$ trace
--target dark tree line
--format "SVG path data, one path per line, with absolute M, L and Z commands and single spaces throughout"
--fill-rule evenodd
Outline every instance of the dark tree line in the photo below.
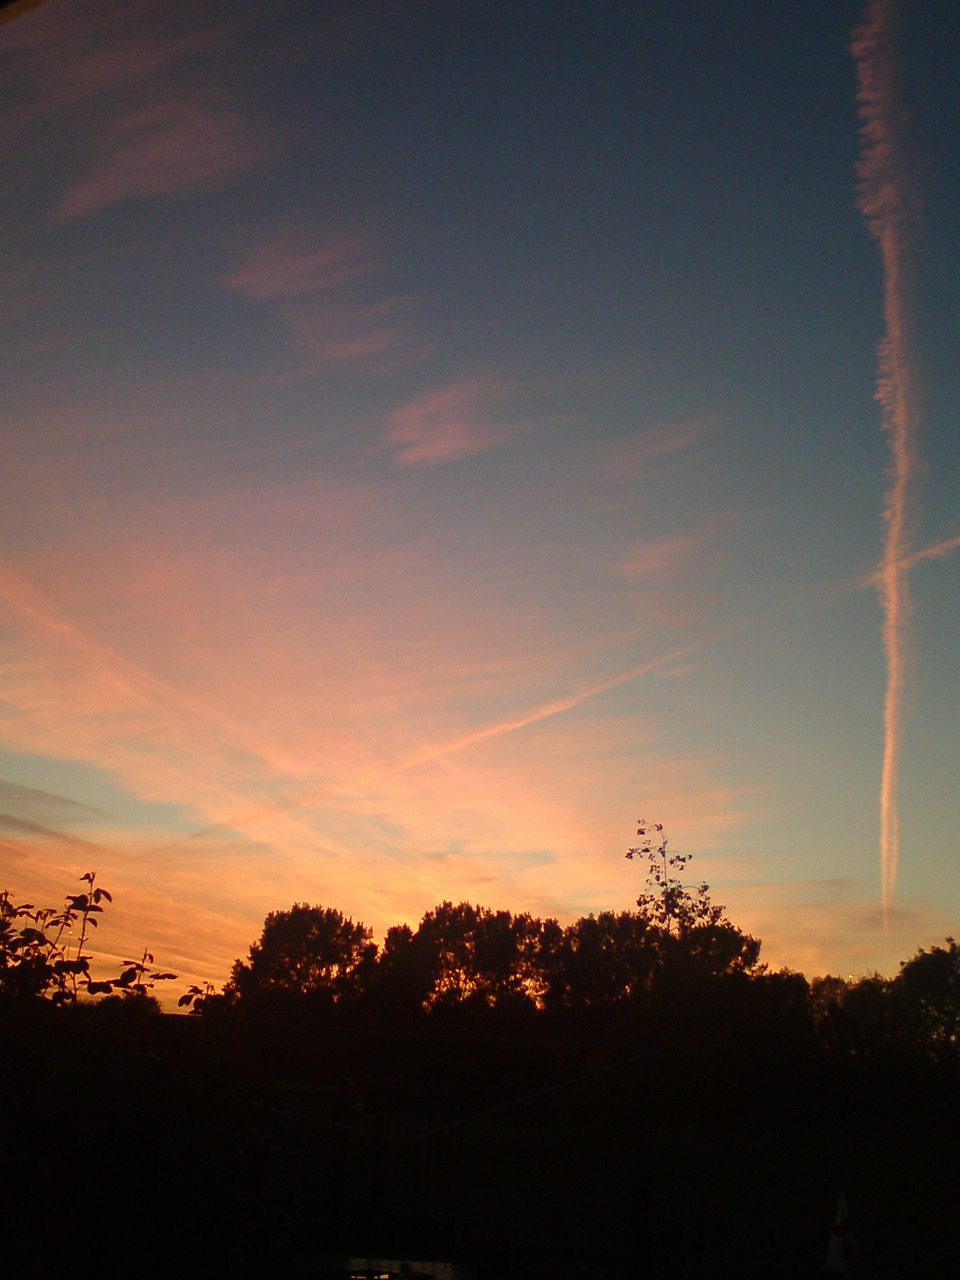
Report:
M 771 971 L 760 960 L 761 942 L 734 925 L 703 884 L 683 883 L 690 857 L 670 850 L 661 825 L 639 823 L 639 844 L 625 855 L 646 865 L 645 888 L 634 911 L 605 911 L 562 925 L 558 920 L 446 900 L 427 912 L 416 926 L 394 924 L 378 947 L 370 929 L 334 908 L 300 903 L 268 915 L 245 960 L 237 960 L 222 993 L 192 991 L 180 1001 L 202 1014 L 299 1021 L 319 1018 L 333 1024 L 514 1032 L 518 1029 L 571 1032 L 601 1026 L 608 1032 L 695 1030 L 704 1043 L 724 1041 L 735 1027 L 740 1038 L 863 1063 L 903 1054 L 931 1062 L 960 1064 L 960 949 L 955 941 L 918 951 L 891 980 L 875 974 L 851 981 L 832 976 L 809 980 L 790 970 Z
M 237 960 L 223 992 L 194 998 L 198 1013 L 301 1020 L 322 1017 L 353 1023 L 388 1018 L 393 1024 L 478 1026 L 488 1029 L 604 1020 L 626 1024 L 646 1016 L 704 1017 L 721 1009 L 762 1015 L 771 1026 L 795 1033 L 801 1027 L 828 1052 L 868 1060 L 899 1048 L 940 1062 L 960 1061 L 960 946 L 953 940 L 916 953 L 893 979 L 824 977 L 811 980 L 789 969 L 772 972 L 759 962 L 760 942 L 723 920 L 670 932 L 643 911 L 601 912 L 563 926 L 554 920 L 446 900 L 425 914 L 415 930 L 405 924 L 391 927 L 379 949 L 369 929 L 332 908 L 302 904 L 269 915 L 246 960 Z
M 394 924 L 379 947 L 368 927 L 334 908 L 303 903 L 269 913 L 245 960 L 237 960 L 224 989 L 190 987 L 179 1005 L 208 1016 L 407 1029 L 436 1028 L 512 1033 L 518 1028 L 571 1032 L 600 1026 L 608 1033 L 684 1027 L 721 1042 L 734 1025 L 753 1039 L 759 1026 L 769 1039 L 860 1064 L 907 1055 L 933 1063 L 960 1064 L 960 948 L 954 940 L 917 952 L 891 980 L 875 974 L 854 980 L 771 971 L 760 962 L 761 942 L 736 926 L 709 894 L 709 885 L 684 883 L 690 857 L 669 850 L 661 825 L 640 823 L 637 845 L 625 854 L 645 866 L 645 886 L 634 911 L 605 911 L 562 925 L 558 920 L 446 900 L 424 914 L 418 925 Z M 68 1007 L 100 996 L 108 1004 L 134 1000 L 155 1010 L 154 987 L 176 976 L 156 969 L 150 951 L 122 962 L 119 974 L 93 980 L 91 940 L 111 896 L 90 872 L 81 878 L 81 892 L 67 895 L 63 907 L 37 907 L 0 892 L 0 1006 L 15 1006 L 38 999 Z
M 840 1185 L 858 1208 L 869 1274 L 900 1278 L 923 1256 L 936 1274 L 950 1274 L 956 1256 L 953 1205 L 940 1170 L 952 1159 L 960 1086 L 960 948 L 954 940 L 916 953 L 893 978 L 814 978 L 762 965 L 760 942 L 734 925 L 703 884 L 686 884 L 689 859 L 671 852 L 659 828 L 642 824 L 632 856 L 646 871 L 636 910 L 588 915 L 570 923 L 448 900 L 375 942 L 370 929 L 331 907 L 301 903 L 272 913 L 223 989 L 192 987 L 180 1001 L 201 1016 L 160 1018 L 150 984 L 163 980 L 148 952 L 99 982 L 91 977 L 91 940 L 111 899 L 90 873 L 56 910 L 0 896 L 0 1255 L 19 1275 L 49 1274 L 80 1240 L 95 1250 L 102 1274 L 125 1274 L 144 1255 L 144 1205 L 163 1216 L 149 1247 L 171 1272 L 214 1275 L 321 1274 L 331 1258 L 363 1252 L 464 1259 L 476 1275 L 573 1277 L 593 1273 L 598 1239 L 615 1274 L 731 1277 L 818 1274 Z
M 426 913 L 415 930 L 407 924 L 391 926 L 380 949 L 368 928 L 330 907 L 295 904 L 289 910 L 271 912 L 245 960 L 238 960 L 221 997 L 195 1001 L 202 1008 L 297 1009 L 344 1013 L 392 1009 L 397 1015 L 441 1017 L 456 1010 L 532 1017 L 584 1010 L 606 1010 L 643 1005 L 665 982 L 718 980 L 761 972 L 758 965 L 760 943 L 727 922 L 704 924 L 683 933 L 669 933 L 642 911 L 600 912 L 563 927 L 558 921 L 446 900 Z

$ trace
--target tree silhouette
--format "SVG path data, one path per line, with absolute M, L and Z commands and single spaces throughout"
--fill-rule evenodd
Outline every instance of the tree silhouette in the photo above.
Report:
M 467 1005 L 475 1008 L 529 1010 L 542 1006 L 549 983 L 542 965 L 543 922 L 529 914 L 490 909 L 465 902 L 454 904 L 446 900 L 424 915 L 416 933 L 409 940 L 410 956 L 415 958 L 426 1009 Z
M 758 964 L 761 944 L 759 940 L 743 933 L 726 915 L 724 906 L 712 902 L 707 882 L 687 886 L 681 877 L 692 856 L 670 851 L 662 823 L 649 824 L 640 818 L 637 833 L 640 843 L 626 851 L 627 860 L 645 859 L 647 865 L 646 890 L 638 896 L 637 904 L 642 916 L 659 931 L 663 956 L 675 955 L 705 975 L 748 972 Z
M 947 938 L 947 947 L 920 948 L 915 956 L 901 964 L 900 972 L 892 985 L 899 1021 L 908 1024 L 913 1045 L 932 1058 L 943 1061 L 960 1061 L 960 947 L 953 938 Z
M 649 992 L 660 954 L 656 930 L 642 912 L 602 912 L 597 916 L 582 917 L 563 931 L 551 986 L 550 1004 L 565 1009 L 599 1009 L 637 1002 Z
M 339 1005 L 357 997 L 367 986 L 376 961 L 377 948 L 369 928 L 346 917 L 339 910 L 304 904 L 293 904 L 289 910 L 272 912 L 266 917 L 260 939 L 250 946 L 247 961 L 236 960 L 227 993 L 241 1001 L 272 993 L 311 997 L 316 1004 Z

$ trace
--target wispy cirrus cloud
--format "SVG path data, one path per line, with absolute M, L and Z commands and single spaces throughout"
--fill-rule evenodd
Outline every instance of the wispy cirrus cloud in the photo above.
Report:
M 319 233 L 311 226 L 301 226 L 276 233 L 251 249 L 224 279 L 225 287 L 251 302 L 276 307 L 293 345 L 307 360 L 307 373 L 326 366 L 354 366 L 373 371 L 390 371 L 421 359 L 425 353 L 424 342 L 415 334 L 408 317 L 414 303 L 408 296 L 391 291 L 385 280 L 385 270 L 365 236 L 337 232 Z
M 0 798 L 0 807 L 22 824 L 8 830 L 0 864 L 28 872 L 31 858 L 82 872 L 92 857 L 106 884 L 134 902 L 166 967 L 219 980 L 268 910 L 304 898 L 331 902 L 380 929 L 452 895 L 565 915 L 632 899 L 636 891 L 618 856 L 634 814 L 621 811 L 639 783 L 664 806 L 709 829 L 744 809 L 711 760 L 667 758 L 653 709 L 642 725 L 619 708 L 654 703 L 656 677 L 676 671 L 679 654 L 638 660 L 635 640 L 611 650 L 609 635 L 560 636 L 542 594 L 551 592 L 554 559 L 528 556 L 519 576 L 512 544 L 498 553 L 442 532 L 411 531 L 404 498 L 391 498 L 390 484 L 316 473 L 278 483 L 212 474 L 188 494 L 139 493 L 135 506 L 112 501 L 105 529 L 98 477 L 74 474 L 70 502 L 74 535 L 32 546 L 0 571 L 0 738 L 8 750 L 73 761 L 103 772 L 145 809 L 143 830 L 59 820 Z M 564 555 L 554 550 L 567 596 L 575 589 Z M 150 829 L 158 803 L 170 807 L 165 830 Z M 658 747 L 638 757 L 638 736 Z M 89 843 L 57 839 L 59 830 Z
M 15 54 L 17 109 L 5 113 L 0 130 L 12 142 L 19 142 L 32 163 L 28 170 L 49 189 L 72 168 L 74 176 L 53 206 L 48 219 L 54 224 L 68 223 L 115 204 L 129 200 L 207 194 L 242 180 L 274 150 L 266 130 L 236 106 L 239 68 L 219 77 L 214 91 L 208 71 L 210 56 L 222 50 L 239 23 L 228 11 L 206 18 L 172 12 L 168 6 L 148 0 L 134 8 L 120 3 L 78 4 L 66 0 L 56 7 L 56 18 L 45 9 L 29 21 L 8 25 L 0 35 L 0 48 Z M 46 151 L 32 142 L 48 119 L 66 114 L 70 117 L 69 150 L 60 158 L 56 169 L 44 174 Z
M 708 543 L 709 539 L 702 533 L 689 532 L 665 538 L 653 539 L 635 548 L 623 559 L 618 567 L 618 575 L 630 580 L 647 582 L 668 580 L 674 576 L 681 566 Z
M 732 542 L 738 529 L 756 519 L 756 512 L 729 510 L 694 522 L 669 534 L 632 540 L 608 570 L 608 576 L 624 584 L 636 610 L 648 620 L 655 619 L 662 628 L 702 627 L 709 618 L 720 616 L 716 608 L 716 577 L 721 565 L 730 559 Z M 737 611 L 737 625 L 742 625 L 743 615 Z M 716 632 L 708 624 L 708 630 L 717 638 Z
M 297 299 L 283 310 L 293 344 L 314 362 L 324 366 L 352 366 L 377 372 L 391 372 L 418 362 L 427 354 L 425 347 L 412 331 L 407 319 L 408 300 L 402 297 L 390 296 L 378 300 L 364 301 L 349 298 L 326 299 L 319 303 Z
M 100 809 L 72 798 L 39 788 L 25 786 L 0 777 L 0 805 L 5 809 L 16 809 L 19 818 L 41 823 L 62 820 L 67 816 L 72 822 L 97 820 L 104 816 Z
M 109 120 L 98 140 L 92 170 L 67 189 L 51 216 L 55 223 L 71 222 L 117 202 L 146 198 L 167 198 L 212 193 L 247 175 L 263 161 L 269 152 L 264 133 L 226 105 L 170 99 L 157 101 Z
M 506 443 L 525 427 L 521 424 L 499 421 L 494 413 L 495 388 L 481 380 L 462 379 L 427 393 L 393 411 L 388 417 L 385 444 L 393 451 L 396 464 L 402 467 L 431 467 L 459 461 L 496 448 Z
M 701 416 L 657 423 L 609 445 L 602 455 L 600 466 L 601 477 L 620 484 L 631 483 L 650 475 L 655 466 L 666 460 L 676 461 L 676 455 L 693 452 L 722 429 L 724 421 L 716 414 L 706 414 Z
M 233 24 L 225 22 L 221 12 L 219 22 L 203 21 L 193 12 L 183 21 L 161 0 L 141 0 L 135 10 L 120 0 L 103 0 L 94 7 L 88 0 L 59 0 L 29 22 L 12 23 L 0 34 L 0 48 L 17 54 L 19 64 L 30 72 L 33 112 L 41 114 L 76 106 L 90 97 L 100 98 L 119 87 L 140 86 L 190 57 L 206 56 L 223 44 Z
M 343 287 L 374 271 L 374 264 L 361 238 L 356 236 L 335 235 L 325 242 L 311 245 L 277 239 L 258 246 L 248 255 L 244 262 L 226 277 L 225 285 L 252 300 L 304 297 Z
M 492 738 L 524 729 L 539 722 L 565 713 L 596 697 L 672 666 L 689 655 L 694 649 L 690 646 L 658 657 L 601 682 L 565 695 L 473 732 L 457 740 L 429 750 L 402 764 L 402 769 L 411 769 L 440 758 L 445 758 Z

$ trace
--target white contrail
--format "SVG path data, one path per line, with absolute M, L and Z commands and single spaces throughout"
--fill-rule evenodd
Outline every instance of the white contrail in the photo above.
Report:
M 906 116 L 901 97 L 899 58 L 899 18 L 895 0 L 869 0 L 863 25 L 855 31 L 851 49 L 856 63 L 861 150 L 858 166 L 858 209 L 880 249 L 883 270 L 885 334 L 880 346 L 876 396 L 883 409 L 883 425 L 890 439 L 891 463 L 883 510 L 883 545 L 878 577 L 887 678 L 884 711 L 884 745 L 880 801 L 881 882 L 883 916 L 888 923 L 895 891 L 899 846 L 898 778 L 908 706 L 907 696 L 912 667 L 912 604 L 909 586 L 917 464 L 918 394 L 913 362 L 911 244 L 917 213 L 906 149 Z
M 569 711 L 586 701 L 613 689 L 633 682 L 657 671 L 689 655 L 696 647 L 691 645 L 671 652 L 597 684 L 570 694 L 475 731 L 443 745 L 428 749 L 404 762 L 398 767 L 404 771 L 447 757 L 483 741 L 522 729 L 543 720 Z

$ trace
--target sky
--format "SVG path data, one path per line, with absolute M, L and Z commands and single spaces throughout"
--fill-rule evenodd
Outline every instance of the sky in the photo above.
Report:
M 880 972 L 958 930 L 960 797 L 960 305 L 960 12 L 907 2 L 864 6 L 711 0 L 581 4 L 535 0 L 137 0 L 48 0 L 0 25 L 0 448 L 0 884 L 20 899 L 56 902 L 92 869 L 116 899 L 97 942 L 104 961 L 146 946 L 185 982 L 223 982 L 271 912 L 301 901 L 335 907 L 382 933 L 448 899 L 560 918 L 632 907 L 643 869 L 624 858 L 640 818 L 659 822 L 737 924 L 763 939 L 763 960 L 813 974 Z

